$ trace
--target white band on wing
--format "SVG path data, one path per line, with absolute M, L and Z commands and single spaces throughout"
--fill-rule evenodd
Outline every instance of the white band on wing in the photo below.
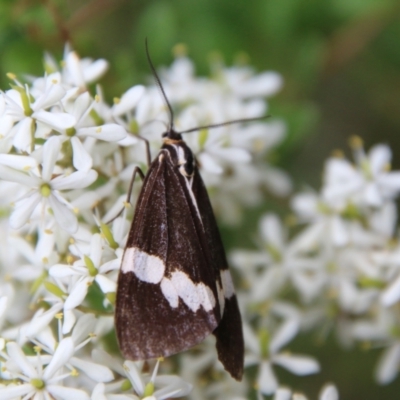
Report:
M 123 258 L 122 265 L 122 273 L 133 272 L 137 277 L 137 278 L 144 282 L 156 284 L 160 282 L 164 276 L 165 270 L 165 265 L 163 261 L 158 257 L 144 252 L 134 247 L 126 248 Z

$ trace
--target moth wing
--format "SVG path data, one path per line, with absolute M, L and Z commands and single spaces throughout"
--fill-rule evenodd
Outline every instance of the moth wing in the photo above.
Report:
M 167 150 L 162 150 L 157 158 L 152 164 L 146 177 L 138 200 L 123 259 L 118 281 L 116 305 L 116 331 L 121 350 L 125 358 L 132 360 L 142 360 L 171 355 L 194 346 L 215 330 L 219 323 L 220 317 L 214 271 L 209 269 L 209 263 L 205 256 L 199 225 L 190 194 L 183 178 L 177 169 L 167 160 L 169 156 Z
M 244 344 L 241 317 L 229 269 L 223 244 L 206 188 L 200 175 L 196 167 L 193 184 L 193 192 L 198 204 L 207 240 L 207 245 L 213 258 L 213 264 L 217 270 L 215 274 L 218 279 L 218 285 L 221 290 L 219 303 L 223 305 L 223 309 L 222 318 L 218 326 L 213 333 L 216 337 L 216 345 L 219 359 L 222 363 L 227 371 L 237 380 L 241 380 L 243 374 L 244 362 Z

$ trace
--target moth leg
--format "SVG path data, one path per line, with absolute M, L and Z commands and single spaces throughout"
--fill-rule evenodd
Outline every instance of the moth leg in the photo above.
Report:
M 130 203 L 130 199 L 132 192 L 133 186 L 136 176 L 138 173 L 143 183 L 145 176 L 143 172 L 140 168 L 141 167 L 136 166 L 133 173 L 128 190 L 127 196 L 126 203 Z M 144 141 L 145 139 L 148 144 L 148 142 L 145 138 Z M 121 209 L 121 211 L 120 214 L 122 211 Z
M 143 172 L 140 168 L 141 167 L 136 166 L 133 173 L 128 190 L 127 196 L 126 203 L 130 203 L 130 198 L 132 193 L 134 181 L 135 181 L 136 175 L 139 175 L 142 181 L 144 180 L 145 176 Z M 105 224 L 108 224 L 112 222 L 121 215 L 124 210 L 125 207 L 123 207 L 120 212 Z M 148 143 L 146 139 L 142 139 L 144 140 Z

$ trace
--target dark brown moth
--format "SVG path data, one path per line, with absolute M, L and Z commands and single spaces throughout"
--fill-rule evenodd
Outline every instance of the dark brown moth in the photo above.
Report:
M 192 347 L 204 340 L 211 333 L 215 335 L 218 357 L 227 371 L 238 381 L 243 377 L 244 346 L 241 317 L 223 245 L 208 195 L 192 152 L 183 140 L 181 134 L 201 129 L 201 127 L 178 133 L 173 129 L 173 112 L 150 59 L 146 42 L 146 50 L 150 66 L 168 107 L 170 115 L 169 127 L 163 135 L 163 144 L 157 157 L 153 160 L 145 177 L 137 203 L 124 254 L 118 280 L 115 316 L 116 331 L 120 348 L 124 357 L 131 360 L 145 360 L 172 355 Z M 228 121 L 228 123 L 241 122 L 249 120 Z M 143 179 L 143 172 L 136 170 Z M 206 127 L 219 126 L 223 123 Z

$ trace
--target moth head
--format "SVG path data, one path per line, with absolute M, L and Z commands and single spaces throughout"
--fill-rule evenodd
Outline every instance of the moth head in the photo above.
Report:
M 182 141 L 182 137 L 180 133 L 177 132 L 173 129 L 169 129 L 169 130 L 165 132 L 162 135 L 163 140 L 164 138 L 164 142 L 166 142 L 170 140 L 175 141 Z

